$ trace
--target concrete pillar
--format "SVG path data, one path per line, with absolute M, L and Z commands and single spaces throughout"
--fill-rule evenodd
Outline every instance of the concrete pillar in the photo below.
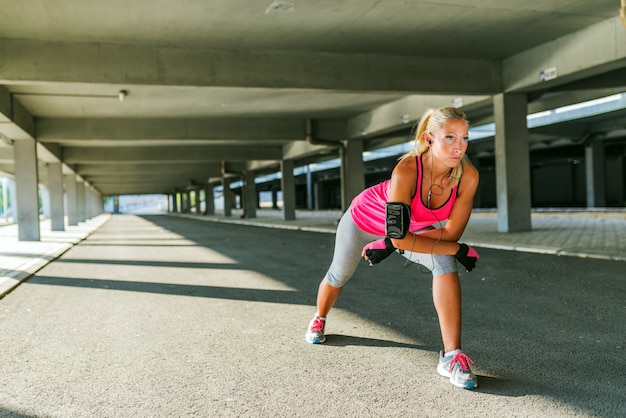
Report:
M 283 200 L 283 220 L 296 220 L 295 205 L 296 207 L 295 189 L 294 164 L 293 160 L 281 160 L 281 172 L 282 176 L 281 181 L 281 185 Z
M 8 184 L 8 189 L 10 205 L 10 209 L 12 213 L 12 219 L 14 224 L 18 223 L 17 222 L 17 192 L 15 179 L 9 179 Z
M 63 198 L 64 194 L 63 185 L 62 163 L 49 163 L 47 166 L 50 213 L 51 227 L 52 231 L 65 231 L 64 210 L 64 202 Z
M 92 218 L 97 215 L 96 214 L 96 208 L 95 191 L 90 185 L 88 192 L 89 199 L 88 202 L 88 210 L 87 217 L 91 219 Z
M 76 183 L 77 210 L 78 218 L 78 222 L 83 222 L 86 220 L 85 211 L 85 182 L 79 179 Z
M 365 170 L 362 156 L 363 152 L 363 141 L 358 140 L 344 141 L 345 147 L 340 149 L 341 161 L 341 198 L 342 210 L 347 210 L 353 198 L 361 192 L 365 187 L 365 180 L 364 176 Z
M 617 201 L 621 203 L 621 205 L 626 206 L 626 168 L 625 170 L 626 164 L 626 156 L 623 155 L 618 158 L 618 177 L 616 181 L 618 184 L 618 192 Z M 626 152 L 626 145 L 624 148 Z
M 321 210 L 319 209 L 323 207 L 325 208 L 324 202 L 320 201 L 322 200 L 322 190 L 323 186 L 321 182 L 316 182 L 315 184 L 314 182 L 313 193 L 313 208 L 311 209 L 317 210 Z
M 205 214 L 208 215 L 214 215 L 215 213 L 214 188 L 212 184 L 206 184 L 205 187 Z
M 9 201 L 9 188 L 14 187 L 14 183 L 11 179 L 12 186 L 9 186 L 9 181 L 8 177 L 0 176 L 2 180 L 2 191 L 3 213 L 4 221 L 8 223 Z M 11 201 L 13 200 L 13 197 L 10 197 Z
M 586 184 L 587 208 L 606 207 L 606 186 L 605 159 L 606 159 L 604 142 L 600 141 L 592 141 L 585 146 L 585 156 Z
M 40 207 L 40 216 L 49 219 L 50 217 L 50 211 L 49 192 L 47 187 L 42 186 L 38 186 L 38 190 Z
M 98 191 L 94 189 L 92 189 L 92 206 L 91 204 L 92 212 L 92 217 L 98 216 L 102 211 L 102 207 L 99 202 L 100 195 Z
M 480 182 L 478 188 L 478 189 L 474 197 L 473 206 L 474 208 L 478 208 L 482 207 L 481 186 Z M 467 156 L 469 157 L 471 162 L 476 168 L 480 173 L 480 162 L 478 156 Z
M 77 185 L 76 178 L 75 174 L 64 175 L 65 181 L 66 192 L 67 200 L 67 209 L 68 225 L 73 226 L 78 225 L 78 208 Z
M 177 193 L 173 193 L 171 196 L 171 210 L 173 213 L 177 213 L 178 211 L 178 195 Z
M 495 145 L 497 204 L 497 223 L 499 232 L 515 232 L 531 230 L 531 202 L 529 140 L 526 120 L 527 112 L 527 97 L 523 94 L 498 94 L 493 97 L 495 126 L 496 126 Z
M 256 218 L 257 216 L 258 197 L 256 192 L 255 177 L 254 173 L 250 171 L 245 171 L 244 178 L 242 190 L 242 194 L 244 214 L 244 218 Z
M 92 207 L 93 203 L 92 202 L 92 190 L 91 186 L 87 183 L 85 183 L 85 218 L 89 220 L 92 216 L 92 212 L 93 208 Z
M 196 188 L 195 190 L 194 188 L 195 206 L 195 213 L 198 215 L 202 214 L 201 213 L 201 207 L 200 188 Z
M 17 213 L 18 237 L 20 241 L 40 241 L 38 185 L 38 172 L 36 145 L 35 140 L 25 139 L 16 141 L 14 143 L 15 179 L 17 191 Z
M 307 203 L 307 209 L 312 210 L 313 210 L 315 206 L 314 203 L 314 195 L 313 186 L 312 173 L 308 164 L 306 167 L 306 171 Z
M 189 195 L 185 192 L 181 192 L 180 195 L 180 213 L 188 213 L 189 211 Z
M 113 197 L 113 213 L 115 214 L 119 214 L 120 212 L 120 202 L 119 195 L 117 195 Z
M 92 217 L 94 217 L 100 215 L 103 211 L 103 202 L 101 194 L 96 190 L 92 188 Z
M 232 192 L 230 188 L 231 179 L 226 177 L 222 177 L 223 190 L 223 194 L 224 216 L 228 217 L 232 216 L 232 212 L 233 200 Z

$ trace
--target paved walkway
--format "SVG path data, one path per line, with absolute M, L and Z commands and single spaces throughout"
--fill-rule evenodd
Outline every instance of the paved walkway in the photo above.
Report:
M 109 219 L 109 215 L 104 214 L 74 226 L 66 226 L 66 231 L 51 231 L 50 220 L 45 220 L 40 223 L 40 241 L 18 241 L 18 226 L 14 224 L 0 226 L 0 297 L 11 290 L 21 282 L 46 265 L 63 254 L 73 246 L 87 237 L 101 226 Z
M 532 213 L 532 231 L 515 233 L 501 233 L 497 231 L 497 217 L 494 210 L 475 210 L 461 240 L 475 247 L 613 260 L 626 261 L 626 210 L 539 210 Z M 18 233 L 16 225 L 0 226 L 0 296 L 11 290 L 22 281 L 95 231 L 109 219 L 110 215 L 104 214 L 77 225 L 66 227 L 66 231 L 51 232 L 49 221 L 41 221 L 41 242 L 24 242 L 17 239 Z M 257 212 L 257 219 L 241 219 L 241 210 L 233 210 L 232 217 L 225 217 L 220 213 L 208 216 L 188 215 L 178 215 L 215 222 L 221 222 L 328 233 L 335 233 L 336 223 L 341 215 L 340 211 L 298 211 L 296 221 L 282 221 L 282 211 L 262 209 Z
M 574 417 L 605 418 L 626 417 L 624 307 L 626 291 L 623 262 L 482 248 L 480 269 L 462 274 L 464 330 L 463 347 L 472 358 L 480 386 L 474 392 L 457 389 L 436 373 L 437 355 L 441 345 L 429 274 L 416 265 L 406 266 L 401 256 L 372 268 L 363 263 L 329 316 L 326 345 L 305 344 L 304 330 L 315 309 L 316 289 L 332 254 L 333 234 L 250 227 L 189 219 L 181 216 L 110 216 L 102 216 L 52 239 L 46 232 L 42 243 L 18 243 L 5 235 L 3 253 L 38 260 L 44 246 L 72 247 L 0 300 L 0 417 L 22 418 L 47 417 L 302 417 L 312 415 L 328 417 Z M 337 213 L 303 214 L 288 227 L 333 229 Z M 263 213 L 255 223 L 286 226 L 275 212 Z M 484 213 L 485 226 L 476 228 L 497 238 L 493 219 Z M 579 233 L 566 218 L 566 229 L 580 237 L 591 237 L 594 221 L 591 216 L 589 232 Z M 567 244 L 542 243 L 543 250 L 568 249 Z M 468 235 L 482 216 L 475 216 L 466 240 L 479 239 Z M 562 229 L 554 227 L 551 233 L 564 238 Z M 21 252 L 22 244 L 30 246 L 30 252 Z M 47 252 L 46 262 L 57 253 Z

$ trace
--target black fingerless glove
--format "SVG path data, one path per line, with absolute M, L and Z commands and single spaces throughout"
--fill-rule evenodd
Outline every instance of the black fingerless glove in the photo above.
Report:
M 376 264 L 382 261 L 395 251 L 395 249 L 389 237 L 387 237 L 382 240 L 375 241 L 369 244 L 364 247 L 365 254 L 371 265 L 372 264 Z
M 455 253 L 455 258 L 465 267 L 466 271 L 470 272 L 476 265 L 477 261 L 480 257 L 478 253 L 474 248 L 470 247 L 466 244 L 460 243 L 460 247 L 456 254 Z

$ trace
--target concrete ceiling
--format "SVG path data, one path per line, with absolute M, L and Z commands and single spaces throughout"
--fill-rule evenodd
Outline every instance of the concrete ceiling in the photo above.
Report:
M 302 163 L 328 158 L 337 152 L 327 141 L 364 140 L 367 148 L 405 141 L 410 126 L 426 109 L 461 101 L 474 123 L 491 119 L 491 95 L 507 92 L 528 93 L 531 109 L 544 109 L 626 90 L 626 31 L 619 19 L 620 0 L 466 0 L 346 0 L 292 1 L 226 0 L 146 1 L 42 0 L 14 1 L 0 0 L 0 137 L 0 171 L 13 174 L 11 140 L 37 140 L 41 163 L 40 180 L 46 183 L 45 162 L 63 161 L 65 173 L 74 172 L 103 194 L 165 193 L 221 178 L 223 165 L 261 171 L 275 171 L 280 158 Z M 605 130 L 626 130 L 626 116 L 618 112 L 608 121 L 597 121 Z M 554 68 L 556 78 L 542 82 L 540 72 Z M 306 141 L 308 120 L 315 141 Z M 590 119 L 583 128 L 590 130 L 596 122 Z M 571 133 L 572 141 L 582 133 Z

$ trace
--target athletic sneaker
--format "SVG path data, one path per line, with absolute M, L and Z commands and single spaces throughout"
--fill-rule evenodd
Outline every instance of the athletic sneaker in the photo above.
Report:
M 305 336 L 307 342 L 314 344 L 320 344 L 325 342 L 326 338 L 324 334 L 325 322 L 326 321 L 316 316 L 309 322 L 309 327 Z
M 464 353 L 459 349 L 448 356 L 444 356 L 442 351 L 440 352 L 437 370 L 439 374 L 445 377 L 449 377 L 451 383 L 455 386 L 467 389 L 473 389 L 478 386 L 476 376 L 470 371 L 470 365 L 475 363 Z

